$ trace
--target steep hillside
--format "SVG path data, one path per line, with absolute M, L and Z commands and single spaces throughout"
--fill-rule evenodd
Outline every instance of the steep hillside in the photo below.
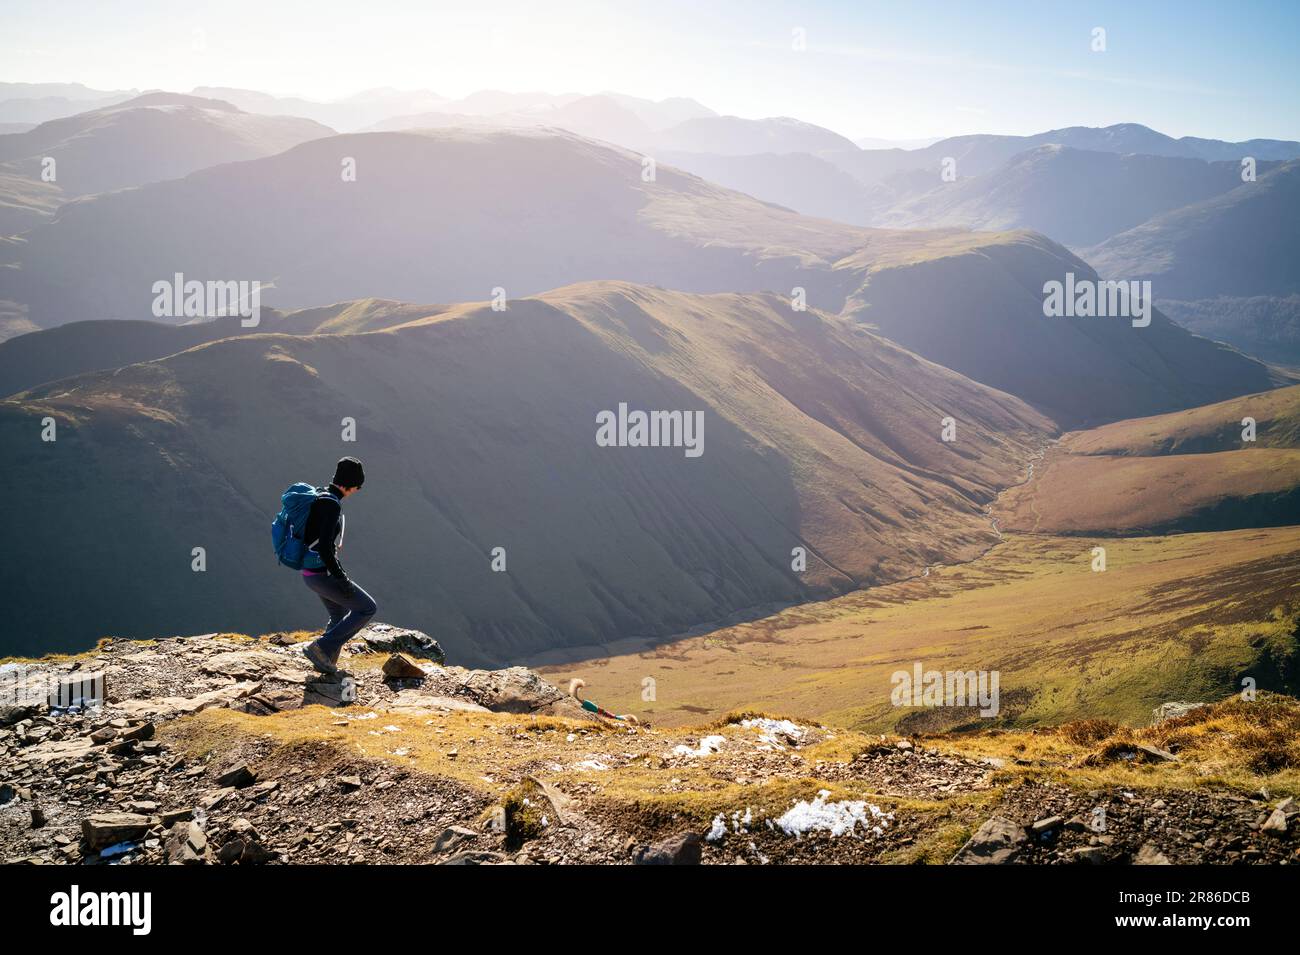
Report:
M 1236 450 L 1243 448 L 1243 419 L 1250 416 L 1255 422 L 1255 446 L 1262 448 L 1300 448 L 1300 386 L 1291 386 L 1166 415 L 1122 421 L 1066 436 L 1062 444 L 1075 454 L 1130 456 L 1176 455 Z
M 1156 297 L 1184 300 L 1224 296 L 1288 296 L 1300 292 L 1300 260 L 1294 252 L 1300 240 L 1300 161 L 1290 161 L 1259 175 L 1257 182 L 1241 184 L 1227 193 L 1158 217 L 1118 235 L 1083 253 L 1103 276 L 1152 280 Z
M 64 199 L 62 192 L 55 184 L 42 182 L 39 178 L 0 169 L 0 236 L 15 234 L 26 230 L 52 216 Z
M 1187 301 L 1162 298 L 1161 307 L 1171 319 L 1198 335 L 1229 343 L 1245 353 L 1265 361 L 1300 369 L 1300 292 L 1285 297 L 1253 296 L 1232 297 L 1223 296 Z
M 910 252 L 878 253 L 869 263 L 856 256 L 839 263 L 841 268 L 865 265 L 865 279 L 843 310 L 905 347 L 956 371 L 1022 398 L 1071 427 L 1190 407 L 1276 386 L 1288 380 L 1226 346 L 1190 334 L 1155 311 L 1147 327 L 1135 327 L 1129 318 L 1051 317 L 1044 316 L 1044 280 L 1062 282 L 1070 272 L 1080 281 L 1096 281 L 1096 275 L 1086 263 L 1053 242 L 1031 233 L 978 234 L 955 233 L 945 243 L 934 239 Z
M 1223 193 L 1241 184 L 1238 163 L 1211 164 L 1192 159 L 1091 151 L 1046 144 L 1016 155 L 991 172 L 942 184 L 937 174 L 926 178 L 927 191 L 875 216 L 872 225 L 914 228 L 957 227 L 979 229 L 1029 228 L 1072 247 L 1088 246 L 1140 224 L 1151 217 Z
M 296 480 L 322 481 L 336 457 L 353 452 L 365 459 L 370 480 L 354 502 L 343 561 L 384 608 L 431 631 L 462 659 L 488 660 L 640 633 L 661 636 L 750 608 L 842 591 L 862 582 L 906 577 L 937 560 L 979 553 L 993 538 L 982 506 L 1016 477 L 1052 425 L 1022 403 L 920 359 L 836 316 L 794 311 L 775 295 L 694 295 L 597 282 L 511 303 L 504 313 L 471 304 L 368 335 L 238 336 L 123 369 L 61 381 L 0 403 L 0 432 L 11 453 L 10 531 L 24 546 L 0 557 L 15 596 L 2 638 L 7 651 L 87 642 L 105 636 L 220 628 L 311 626 L 321 611 L 294 574 L 274 565 L 266 531 L 283 487 Z M 598 447 L 597 415 L 622 403 L 633 409 L 699 412 L 704 452 L 692 457 L 681 447 Z M 53 565 L 82 578 L 76 602 L 57 599 L 65 578 L 45 572 Z M 939 440 L 944 416 L 958 420 L 959 442 Z M 58 441 L 40 441 L 43 417 L 58 421 Z M 206 547 L 207 571 L 191 571 L 193 547 Z M 507 572 L 491 571 L 491 550 L 505 547 Z M 357 441 L 340 441 L 343 418 L 356 419 Z M 795 547 L 806 549 L 807 571 L 792 570 Z

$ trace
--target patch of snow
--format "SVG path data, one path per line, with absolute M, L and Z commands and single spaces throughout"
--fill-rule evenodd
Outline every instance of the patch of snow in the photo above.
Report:
M 607 764 L 595 759 L 587 759 L 575 764 L 574 768 L 581 770 L 589 770 L 598 771 L 607 770 L 610 768 Z
M 725 737 L 718 735 L 711 735 L 701 739 L 697 750 L 683 744 L 677 746 L 672 750 L 673 755 L 680 755 L 698 757 L 710 755 L 719 751 L 726 742 Z
M 892 814 L 882 811 L 878 806 L 862 801 L 844 800 L 828 804 L 829 790 L 821 790 L 812 802 L 800 801 L 774 822 L 776 826 L 788 835 L 800 836 L 809 831 L 824 831 L 836 836 L 854 832 L 859 823 L 865 830 L 879 836 L 892 819 Z
M 782 737 L 787 741 L 792 741 L 797 745 L 804 737 L 808 730 L 787 719 L 779 720 L 764 717 L 742 720 L 740 724 L 743 728 L 752 728 L 758 730 L 760 741 L 779 749 L 784 749 Z
M 725 819 L 722 814 L 718 814 L 714 819 L 710 830 L 705 837 L 706 841 L 715 842 L 724 837 L 727 833 L 727 828 Z

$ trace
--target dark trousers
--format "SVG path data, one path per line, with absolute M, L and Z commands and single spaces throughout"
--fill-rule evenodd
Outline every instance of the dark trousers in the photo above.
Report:
M 329 615 L 329 622 L 323 634 L 316 642 L 332 658 L 337 658 L 344 644 L 369 622 L 376 612 L 378 606 L 367 592 L 349 581 L 341 581 L 327 574 L 302 576 L 306 585 L 319 596 Z

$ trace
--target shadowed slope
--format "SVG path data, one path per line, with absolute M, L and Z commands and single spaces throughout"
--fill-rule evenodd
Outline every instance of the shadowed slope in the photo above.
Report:
M 1051 424 L 1018 401 L 930 364 L 838 318 L 795 312 L 774 296 L 698 296 L 598 282 L 512 303 L 504 314 L 471 304 L 371 335 L 239 336 L 110 373 L 86 375 L 0 403 L 0 429 L 14 453 L 13 533 L 26 544 L 0 561 L 20 601 L 3 634 L 7 649 L 85 641 L 104 635 L 313 625 L 320 611 L 292 572 L 275 567 L 266 531 L 281 490 L 293 480 L 320 480 L 343 452 L 362 456 L 371 479 L 354 502 L 343 562 L 389 613 L 418 622 L 461 658 L 485 660 L 636 633 L 664 635 L 750 607 L 842 591 L 862 581 L 909 576 L 942 556 L 975 555 L 993 539 L 981 505 L 1022 474 L 1022 462 Z M 681 448 L 608 448 L 595 445 L 596 415 L 624 401 L 633 409 L 703 411 L 704 454 L 690 459 Z M 76 605 L 55 598 L 65 583 L 37 570 L 57 565 L 80 581 Z M 962 439 L 954 445 L 939 440 L 943 413 L 957 415 Z M 58 420 L 58 442 L 40 442 L 41 418 Z M 507 572 L 491 572 L 489 551 L 506 548 Z M 191 572 L 191 548 L 206 547 L 207 571 Z M 357 420 L 357 442 L 339 441 L 344 417 Z M 792 572 L 792 548 L 807 548 L 807 572 Z M 103 531 L 85 539 L 87 521 Z

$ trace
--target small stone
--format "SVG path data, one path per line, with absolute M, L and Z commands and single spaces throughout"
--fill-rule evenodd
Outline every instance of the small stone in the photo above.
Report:
M 339 777 L 338 781 L 341 787 L 349 791 L 361 788 L 363 784 L 361 778 L 355 775 L 343 776 Z
M 216 781 L 220 787 L 243 788 L 252 784 L 256 781 L 256 774 L 244 763 L 239 763 L 219 776 Z
M 1090 846 L 1075 849 L 1070 853 L 1073 860 L 1077 862 L 1097 865 L 1106 863 L 1107 857 L 1107 850 L 1099 846 Z
M 1261 831 L 1277 835 L 1284 835 L 1287 831 L 1287 820 L 1285 811 L 1281 809 L 1274 809 L 1261 827 Z
M 1176 761 L 1177 757 L 1173 754 L 1157 747 L 1146 744 L 1135 744 L 1135 749 L 1144 756 L 1146 762 Z
M 129 729 L 119 735 L 124 739 L 144 742 L 145 741 L 152 740 L 156 732 L 155 725 L 151 722 L 145 722 L 133 729 Z
M 402 653 L 395 653 L 390 655 L 383 665 L 382 670 L 386 679 L 392 680 L 423 679 L 427 676 L 426 672 L 410 657 Z
M 951 860 L 951 864 L 1007 864 L 1013 862 L 1018 855 L 1018 846 L 1028 840 L 1023 827 L 1003 817 L 992 817 L 981 826 Z
M 83 835 L 89 847 L 96 850 L 123 842 L 139 840 L 156 821 L 156 818 L 139 814 L 122 812 L 106 812 L 91 815 L 82 821 Z
M 1035 821 L 1031 827 L 1032 831 L 1035 835 L 1039 835 L 1050 832 L 1062 826 L 1065 820 L 1062 816 L 1055 815 Z
M 1145 843 L 1140 848 L 1133 861 L 1133 864 L 1140 865 L 1170 865 L 1171 861 L 1151 843 Z
M 634 860 L 637 865 L 699 865 L 702 857 L 702 841 L 698 832 L 686 831 L 657 842 L 638 852 Z
M 211 856 L 206 835 L 198 825 L 189 821 L 177 821 L 169 831 L 164 846 L 164 851 L 168 862 L 174 864 L 203 864 L 211 861 Z
M 434 851 L 443 852 L 456 847 L 466 841 L 476 838 L 478 834 L 473 830 L 459 826 L 451 826 L 444 830 L 436 839 L 434 845 Z
M 213 809 L 227 798 L 230 794 L 234 792 L 234 788 L 225 788 L 212 791 L 199 800 L 198 807 L 206 811 Z

